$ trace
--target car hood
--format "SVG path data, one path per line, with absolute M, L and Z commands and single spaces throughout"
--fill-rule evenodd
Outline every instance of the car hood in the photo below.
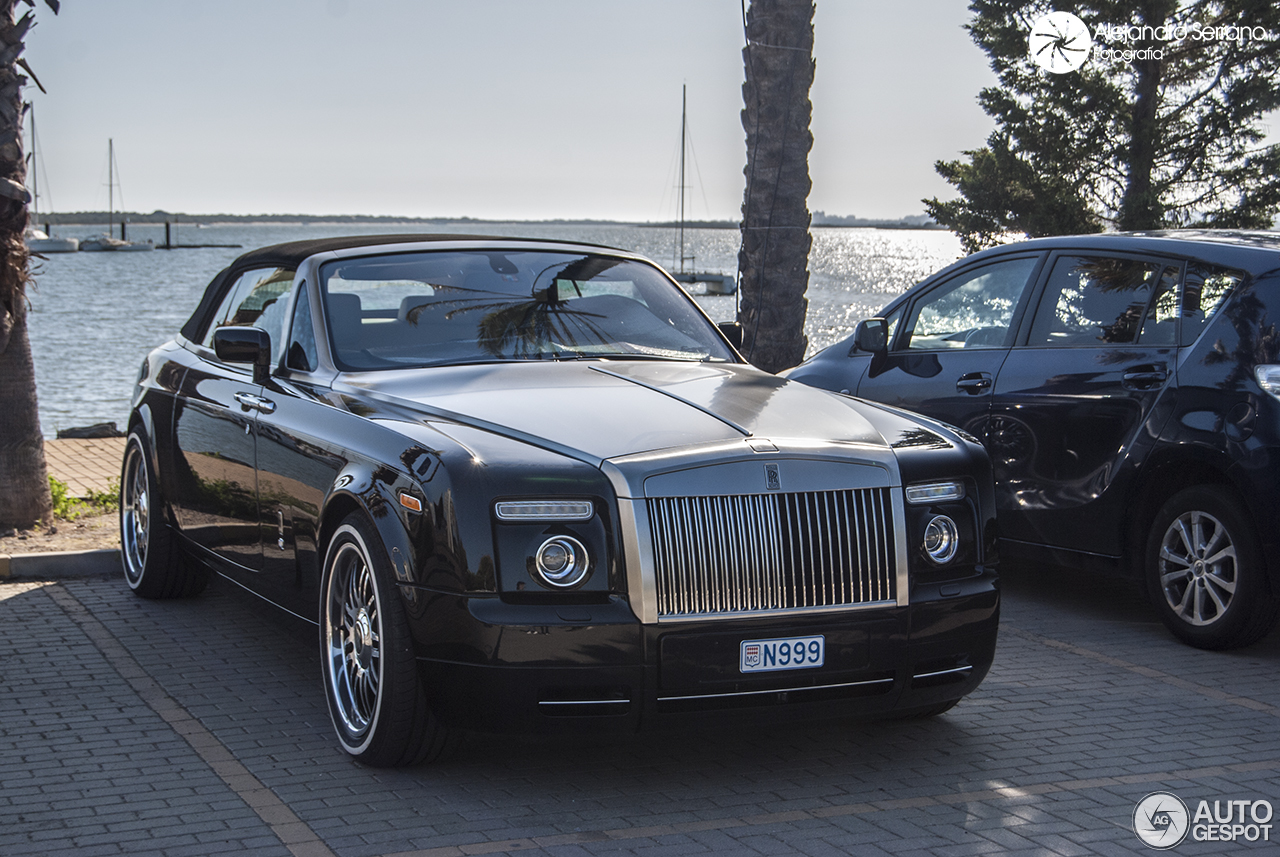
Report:
M 885 447 L 889 445 L 859 410 L 859 402 L 777 377 L 746 365 L 668 362 L 578 361 L 487 364 L 343 375 L 334 383 L 334 391 L 351 399 L 347 406 L 370 417 L 446 419 L 490 431 L 596 462 L 627 455 L 753 437 L 774 441 L 841 442 Z

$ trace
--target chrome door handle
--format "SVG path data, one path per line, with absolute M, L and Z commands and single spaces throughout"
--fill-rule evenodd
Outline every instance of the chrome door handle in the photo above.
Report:
M 268 399 L 252 394 L 244 392 L 237 392 L 234 396 L 235 400 L 239 403 L 244 411 L 255 409 L 262 413 L 270 414 L 275 410 L 276 406 L 274 402 Z

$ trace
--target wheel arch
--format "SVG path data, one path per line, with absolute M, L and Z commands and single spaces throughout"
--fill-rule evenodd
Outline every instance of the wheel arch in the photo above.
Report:
M 330 541 L 344 519 L 354 512 L 359 512 L 375 529 L 387 553 L 387 557 L 399 582 L 412 581 L 412 570 L 415 565 L 412 543 L 398 510 L 398 499 L 392 485 L 382 472 L 349 466 L 342 471 L 325 501 L 317 530 L 316 552 L 321 565 L 320 572 L 322 579 Z
M 161 467 L 160 450 L 160 439 L 157 433 L 154 414 L 150 406 L 143 401 L 130 414 L 125 434 L 126 438 L 140 428 L 145 453 L 147 457 L 151 472 L 156 480 L 163 506 L 164 523 L 172 529 L 178 529 L 176 513 L 169 499 L 171 486 L 165 482 L 172 475 Z M 124 489 L 123 482 L 126 455 L 121 462 L 121 494 Z
M 331 495 L 327 501 L 321 517 L 317 531 L 317 552 L 321 565 L 325 560 L 329 543 L 341 522 L 353 512 L 359 511 L 364 512 L 364 508 L 354 496 L 346 492 L 338 492 Z
M 1183 490 L 1200 485 L 1213 485 L 1228 489 L 1239 499 L 1254 528 L 1258 533 L 1258 522 L 1249 504 L 1244 501 L 1244 491 L 1231 476 L 1232 462 L 1216 451 L 1193 449 L 1168 452 L 1152 459 L 1140 473 L 1133 487 L 1129 507 L 1131 511 L 1126 521 L 1125 566 L 1141 578 L 1143 561 L 1149 529 L 1160 509 L 1171 497 Z
M 153 467 L 153 472 L 159 473 L 157 443 L 154 416 L 149 405 L 143 403 L 131 412 L 125 433 L 126 437 L 133 433 L 136 429 L 141 428 L 145 443 L 147 453 Z

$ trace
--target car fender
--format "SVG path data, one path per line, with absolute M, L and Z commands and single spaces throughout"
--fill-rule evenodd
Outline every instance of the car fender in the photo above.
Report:
M 1147 528 L 1162 504 L 1180 490 L 1199 484 L 1215 484 L 1227 486 L 1243 497 L 1248 495 L 1245 476 L 1224 449 L 1198 443 L 1171 443 L 1166 440 L 1151 452 L 1129 487 L 1124 505 L 1128 512 L 1123 523 L 1129 534 L 1126 540 L 1127 564 L 1137 571 L 1135 564 L 1145 548 Z
M 154 422 L 154 416 L 149 404 L 144 401 L 138 404 L 128 425 L 126 436 L 140 426 L 145 440 L 146 450 L 153 468 L 153 472 L 158 472 L 157 441 Z
M 141 436 L 151 472 L 160 482 L 159 486 L 164 507 L 164 515 L 167 526 L 174 527 L 175 517 L 168 500 L 170 486 L 165 484 L 165 476 L 170 472 L 170 468 L 160 468 L 160 439 L 157 435 L 154 414 L 148 402 L 144 400 L 136 404 L 126 432 L 126 437 L 141 428 Z
M 397 483 L 408 480 L 407 476 L 385 467 L 373 467 L 364 462 L 352 461 L 342 469 L 325 497 L 321 511 L 317 547 L 319 561 L 323 564 L 329 540 L 345 518 L 354 511 L 360 511 L 377 531 L 400 583 L 413 583 L 416 555 L 401 512 Z

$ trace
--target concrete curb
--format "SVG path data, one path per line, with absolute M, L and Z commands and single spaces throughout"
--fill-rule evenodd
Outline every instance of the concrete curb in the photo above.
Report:
M 113 575 L 121 573 L 121 555 L 118 549 L 35 553 L 12 555 L 0 554 L 0 582 L 17 578 L 33 579 L 57 579 Z

